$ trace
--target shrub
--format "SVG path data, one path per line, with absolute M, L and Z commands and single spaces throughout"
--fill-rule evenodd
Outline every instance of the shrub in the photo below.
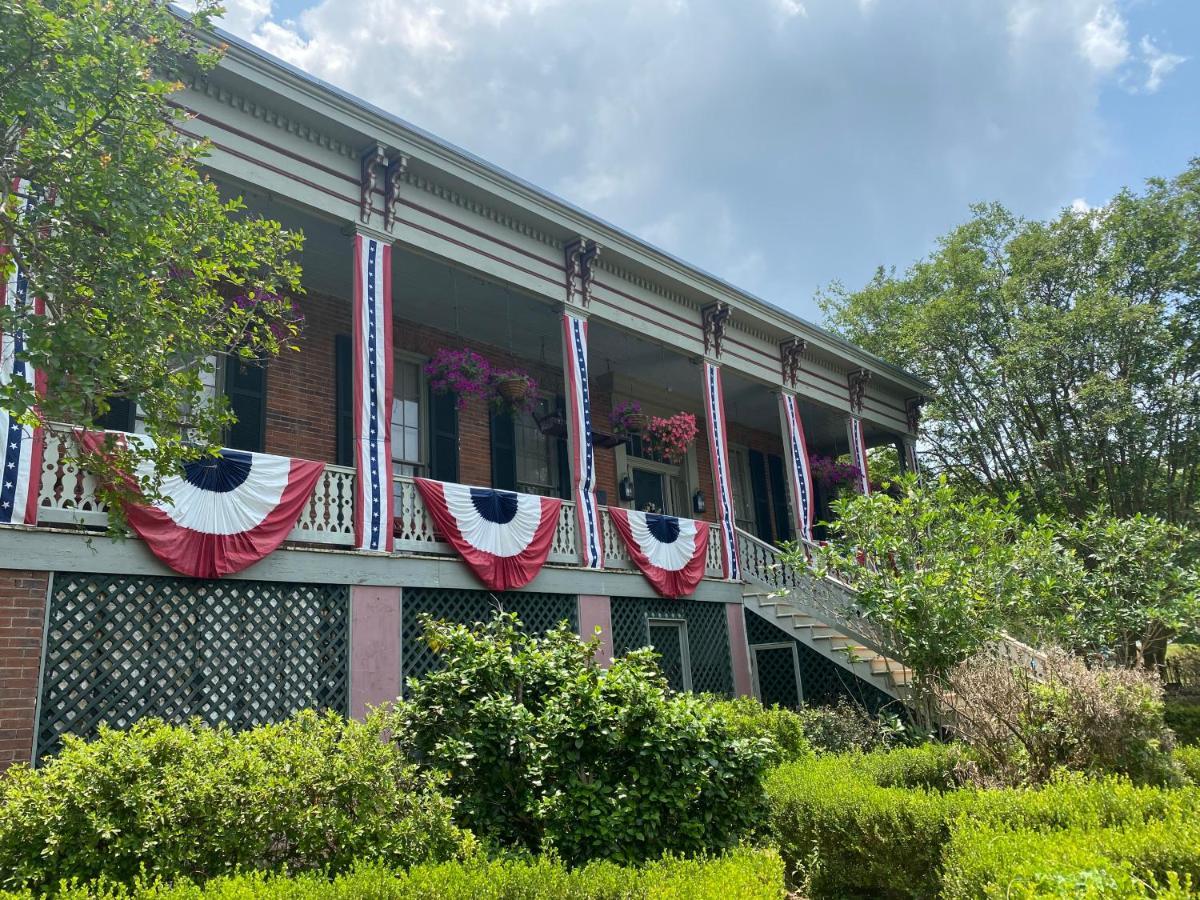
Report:
M 1170 751 L 1173 738 L 1164 721 L 1161 685 L 1156 676 L 1143 670 L 1088 667 L 1081 659 L 1061 651 L 1049 651 L 1036 670 L 992 655 L 981 655 L 961 664 L 951 675 L 954 715 L 947 720 L 956 736 L 974 749 L 985 772 L 1009 784 L 1045 782 L 1060 767 L 1094 773 L 1121 773 L 1141 782 L 1162 783 L 1171 777 Z
M 1029 829 L 999 830 L 985 826 L 964 824 L 957 828 L 946 850 L 943 897 L 954 900 L 983 897 L 1017 897 L 1110 898 L 1191 896 L 1189 887 L 1200 883 L 1200 823 L 1174 819 L 1103 829 L 1073 829 L 1051 832 Z
M 702 698 L 670 692 L 649 651 L 631 653 L 604 671 L 594 664 L 595 643 L 585 644 L 565 625 L 540 637 L 523 634 L 515 617 L 506 614 L 477 627 L 427 622 L 427 638 L 444 665 L 410 687 L 409 701 L 397 705 L 391 727 L 400 745 L 421 765 L 448 772 L 447 790 L 460 801 L 458 818 L 497 843 L 537 850 L 552 848 L 571 864 L 601 858 L 635 862 L 673 852 L 716 850 L 734 845 L 762 816 L 762 774 L 773 753 L 769 739 L 742 736 Z
M 307 710 L 282 723 L 239 733 L 194 723 L 183 728 L 143 719 L 126 732 L 103 728 L 93 742 L 68 737 L 61 752 L 38 770 L 16 767 L 0 782 L 0 887 L 43 887 L 71 877 L 131 881 L 143 866 L 150 876 L 207 878 L 241 868 L 343 870 L 360 856 L 399 866 L 457 856 L 470 850 L 473 839 L 452 824 L 452 803 L 438 793 L 436 780 L 416 772 L 379 735 L 379 717 L 365 724 Z
M 1160 821 L 1181 821 L 1200 816 L 1200 790 L 1193 788 L 1171 790 L 1137 785 L 1116 775 L 1098 779 L 1068 772 L 1039 788 L 941 790 L 942 786 L 954 782 L 963 760 L 959 750 L 920 748 L 869 754 L 828 755 L 778 768 L 768 776 L 769 825 L 789 870 L 798 881 L 807 881 L 813 896 L 937 897 L 945 848 L 960 822 L 1000 831 L 1019 828 L 1048 831 L 1126 828 L 1131 832 Z
M 806 737 L 803 718 L 793 711 L 777 706 L 765 707 L 757 700 L 751 697 L 742 697 L 732 700 L 714 697 L 708 697 L 712 709 L 724 718 L 733 735 L 740 738 L 767 738 L 775 749 L 775 762 L 785 762 L 806 758 L 812 754 L 812 747 Z
M 866 752 L 891 746 L 898 742 L 903 734 L 903 729 L 896 721 L 871 715 L 865 708 L 858 704 L 843 698 L 833 705 L 805 707 L 797 713 L 805 735 L 811 746 L 818 752 L 841 753 L 856 751 Z
M 783 871 L 778 856 L 774 852 L 739 849 L 726 856 L 707 859 L 662 859 L 637 870 L 602 861 L 574 871 L 544 858 L 529 860 L 487 860 L 418 865 L 406 871 L 396 871 L 376 863 L 360 865 L 331 881 L 319 875 L 273 875 L 258 873 L 217 878 L 202 886 L 191 884 L 141 886 L 130 894 L 98 887 L 81 887 L 65 891 L 60 900 L 255 900 L 476 900 L 480 898 L 521 898 L 525 900 L 635 900 L 646 897 L 664 900 L 778 900 L 784 893 Z
M 1174 760 L 1182 776 L 1195 785 L 1200 785 L 1200 746 L 1178 747 L 1173 754 Z
M 1175 734 L 1177 743 L 1185 745 L 1200 745 L 1200 704 L 1171 701 L 1166 701 L 1164 714 L 1166 724 Z

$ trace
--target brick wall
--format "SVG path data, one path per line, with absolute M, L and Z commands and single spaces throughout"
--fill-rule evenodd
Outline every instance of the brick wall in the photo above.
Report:
M 16 761 L 30 761 L 34 736 L 36 703 L 49 573 L 36 571 L 0 569 L 0 773 Z

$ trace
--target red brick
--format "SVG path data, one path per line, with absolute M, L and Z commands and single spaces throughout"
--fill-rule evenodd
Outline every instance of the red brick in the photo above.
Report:
M 0 620 L 0 648 L 4 649 L 0 669 L 0 772 L 16 761 L 28 761 L 31 753 L 43 630 L 48 573 L 23 570 L 0 569 L 0 606 L 6 613 Z

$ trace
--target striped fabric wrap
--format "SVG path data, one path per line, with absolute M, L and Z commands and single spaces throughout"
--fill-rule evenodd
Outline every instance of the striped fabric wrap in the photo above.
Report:
M 391 245 L 360 233 L 355 238 L 353 324 L 355 456 L 356 479 L 355 498 L 355 546 L 361 550 L 389 552 L 393 549 L 393 498 L 391 464 L 392 348 Z
M 564 370 L 566 374 L 568 430 L 577 519 L 579 528 L 581 563 L 584 568 L 599 569 L 603 567 L 603 543 L 601 533 L 599 506 L 596 495 L 596 470 L 592 431 L 592 416 L 588 366 L 588 324 L 586 320 L 564 310 L 562 319 L 563 323 Z
M 740 580 L 740 561 L 738 557 L 727 442 L 723 391 L 720 366 L 705 359 L 704 365 L 705 401 L 711 464 L 716 501 L 718 521 L 722 536 L 722 557 L 723 577 L 729 580 Z
M 780 392 L 779 399 L 783 430 L 786 440 L 791 490 L 796 519 L 796 531 L 803 539 L 811 541 L 814 509 L 814 499 L 811 473 L 806 441 L 796 395 L 786 392 Z
M 22 424 L 6 410 L 0 408 L 0 434 L 4 435 L 3 474 L 0 483 L 0 524 L 36 524 L 45 434 L 41 428 Z M 0 337 L 0 383 L 8 384 L 20 379 L 31 385 L 40 393 L 45 391 L 45 374 L 34 370 L 21 356 L 25 351 L 23 334 L 19 331 L 6 331 Z M 0 283 L 0 304 L 15 311 L 32 311 L 38 315 L 44 314 L 44 301 L 39 297 L 31 297 L 28 274 L 18 266 L 11 273 L 6 283 Z M 31 211 L 37 202 L 36 192 L 25 181 L 15 181 L 12 186 L 14 194 L 24 197 L 22 210 Z
M 865 441 L 861 419 L 856 416 L 851 416 L 847 424 L 851 458 L 851 462 L 859 471 L 857 490 L 862 494 L 867 495 L 871 494 Z

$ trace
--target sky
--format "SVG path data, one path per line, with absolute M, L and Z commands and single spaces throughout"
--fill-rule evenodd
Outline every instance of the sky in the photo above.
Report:
M 559 196 L 710 273 L 815 322 L 821 319 L 814 295 L 831 281 L 858 288 L 882 265 L 902 270 L 934 249 L 938 238 L 969 217 L 974 202 L 999 201 L 1024 217 L 1048 218 L 1067 206 L 1100 205 L 1124 186 L 1138 188 L 1147 177 L 1176 175 L 1200 152 L 1200 0 L 471 0 L 226 0 L 225 29 Z

